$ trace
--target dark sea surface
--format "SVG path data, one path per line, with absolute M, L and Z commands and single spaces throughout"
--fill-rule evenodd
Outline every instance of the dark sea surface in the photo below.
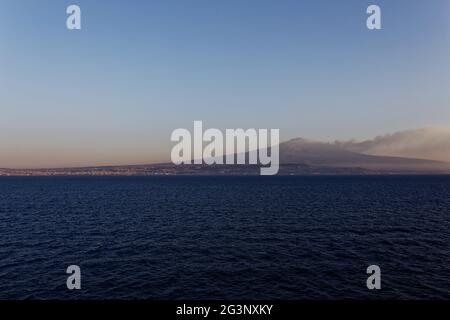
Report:
M 450 298 L 450 176 L 375 176 L 371 177 L 61 177 L 0 177 L 0 299 L 339 299 L 343 298 L 372 299 L 411 299 Z M 82 290 L 70 292 L 66 287 L 66 268 L 73 264 L 81 266 Z M 366 286 L 366 268 L 373 264 L 379 265 L 382 272 L 382 290 L 368 290 Z

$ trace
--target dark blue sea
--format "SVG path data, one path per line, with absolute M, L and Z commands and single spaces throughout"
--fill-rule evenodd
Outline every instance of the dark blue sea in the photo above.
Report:
M 10 177 L 0 178 L 0 299 L 343 299 L 421 299 L 450 298 L 450 176 L 387 176 L 337 177 Z M 66 268 L 73 264 L 81 266 L 82 290 L 69 291 L 66 286 Z M 382 290 L 368 290 L 366 286 L 366 268 L 373 264 L 381 267 Z

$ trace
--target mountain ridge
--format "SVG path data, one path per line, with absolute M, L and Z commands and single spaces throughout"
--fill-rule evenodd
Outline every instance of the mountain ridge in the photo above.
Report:
M 418 170 L 445 171 L 450 170 L 450 163 L 441 161 L 393 156 L 383 156 L 366 154 L 349 150 L 336 143 L 330 143 L 322 142 L 301 138 L 296 138 L 280 144 L 280 164 L 286 164 L 290 163 L 293 164 L 300 163 L 315 166 L 335 167 L 344 168 L 359 168 L 375 170 L 385 169 L 386 170 Z
M 390 156 L 371 155 L 353 151 L 347 149 L 345 144 L 323 142 L 302 138 L 295 138 L 279 144 L 280 168 L 279 175 L 338 174 L 450 174 L 450 163 L 441 161 Z M 83 176 L 90 175 L 94 176 L 107 175 L 132 176 L 147 175 L 251 175 L 259 174 L 260 165 L 181 165 L 177 166 L 171 163 L 161 163 L 157 164 L 92 166 L 72 168 L 26 169 L 0 169 L 0 176 L 15 175 L 31 176 L 35 175 L 46 176 L 62 176 L 66 175 Z M 245 157 L 248 159 L 248 152 Z

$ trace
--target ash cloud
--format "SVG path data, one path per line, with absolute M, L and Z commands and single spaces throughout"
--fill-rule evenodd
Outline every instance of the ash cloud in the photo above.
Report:
M 335 142 L 335 144 L 346 150 L 365 154 L 383 156 L 394 156 L 411 158 L 435 160 L 447 162 L 450 162 L 450 125 L 438 125 L 412 130 L 396 132 L 396 133 L 379 136 L 373 139 L 360 142 L 352 141 L 348 141 L 344 142 L 340 141 Z

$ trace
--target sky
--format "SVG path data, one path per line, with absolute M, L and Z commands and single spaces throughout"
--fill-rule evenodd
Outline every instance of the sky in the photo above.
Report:
M 0 0 L 0 168 L 23 168 L 152 163 L 170 160 L 171 132 L 178 128 L 193 129 L 193 120 L 202 120 L 205 128 L 280 128 L 281 140 L 302 137 L 318 140 L 362 140 L 388 133 L 429 126 L 450 124 L 450 0 L 404 0 L 388 1 L 342 0 L 160 0 L 156 1 L 126 0 Z M 82 30 L 66 29 L 66 7 L 72 4 L 80 6 L 82 13 Z M 371 4 L 379 5 L 382 13 L 382 30 L 368 30 L 366 9 Z

